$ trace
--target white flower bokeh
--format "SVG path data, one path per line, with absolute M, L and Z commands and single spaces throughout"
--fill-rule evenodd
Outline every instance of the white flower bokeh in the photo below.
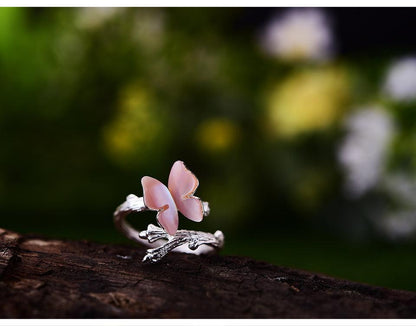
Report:
M 395 206 L 388 208 L 385 214 L 373 218 L 373 221 L 379 230 L 387 237 L 393 240 L 396 240 L 409 238 L 416 234 L 416 179 L 407 173 L 403 171 L 399 172 L 389 173 L 383 177 L 382 184 L 383 190 L 393 199 Z
M 351 114 L 346 121 L 347 134 L 340 147 L 338 153 L 338 160 L 346 175 L 345 189 L 348 195 L 354 198 L 359 197 L 375 186 L 378 182 L 385 166 L 386 157 L 388 152 L 388 148 L 394 133 L 394 124 L 390 115 L 384 109 L 377 107 L 365 107 L 359 109 Z
M 386 95 L 395 100 L 400 101 L 409 101 L 416 100 L 416 57 L 409 57 L 398 60 L 392 64 L 388 70 L 384 83 L 383 90 Z
M 78 8 L 75 22 L 77 26 L 82 29 L 94 29 L 98 28 L 116 16 L 120 14 L 124 11 L 124 8 L 116 7 L 84 7 L 84 8 Z
M 412 237 L 415 233 L 416 229 L 416 209 L 410 209 L 408 210 L 403 210 L 396 212 L 390 212 L 381 218 L 377 224 L 380 231 L 391 240 L 399 240 L 408 238 Z
M 283 60 L 298 60 L 323 61 L 330 58 L 332 54 L 334 41 L 331 29 L 327 18 L 323 11 L 316 9 L 292 9 L 279 16 L 273 18 L 266 28 L 261 40 L 261 44 L 267 54 L 277 57 Z

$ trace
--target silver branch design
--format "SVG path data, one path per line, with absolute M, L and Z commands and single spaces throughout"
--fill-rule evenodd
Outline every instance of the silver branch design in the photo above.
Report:
M 151 262 L 153 263 L 158 261 L 162 258 L 169 252 L 182 245 L 187 245 L 190 250 L 195 250 L 202 245 L 208 245 L 214 248 L 218 249 L 222 247 L 224 242 L 224 236 L 221 231 L 217 231 L 213 234 L 204 232 L 187 230 L 178 230 L 175 235 L 172 236 L 167 233 L 163 229 L 152 224 L 149 224 L 146 231 L 142 231 L 139 235 L 141 239 L 147 239 L 150 244 L 158 240 L 166 240 L 167 242 L 156 248 L 148 249 L 146 254 L 143 259 L 143 262 Z

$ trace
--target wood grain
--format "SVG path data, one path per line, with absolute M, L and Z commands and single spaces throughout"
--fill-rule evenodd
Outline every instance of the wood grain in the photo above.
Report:
M 172 253 L 156 264 L 143 264 L 144 249 L 132 246 L 98 244 L 86 241 L 69 241 L 49 239 L 33 235 L 22 235 L 0 228 L 0 317 L 5 318 L 416 318 L 416 293 L 375 287 L 303 271 L 277 266 L 243 257 L 219 256 L 200 256 Z

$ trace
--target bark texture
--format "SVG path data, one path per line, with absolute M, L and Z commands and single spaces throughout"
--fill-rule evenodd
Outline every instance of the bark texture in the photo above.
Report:
M 53 240 L 31 235 L 23 235 L 0 229 L 0 317 L 5 318 L 416 318 L 416 293 L 375 287 L 298 270 L 277 266 L 243 257 L 219 256 L 200 256 L 171 253 L 158 264 L 143 264 L 141 260 L 145 253 L 144 249 L 132 246 L 98 244 L 85 241 L 69 241 Z

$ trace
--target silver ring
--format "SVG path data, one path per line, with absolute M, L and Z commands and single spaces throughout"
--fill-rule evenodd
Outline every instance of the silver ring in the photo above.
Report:
M 146 194 L 145 185 L 143 185 L 143 179 L 147 178 L 155 180 L 149 177 L 143 177 L 142 182 L 144 193 L 144 197 L 139 197 L 133 194 L 128 195 L 125 202 L 118 207 L 114 213 L 114 221 L 116 228 L 128 238 L 148 248 L 147 252 L 143 259 L 143 262 L 157 262 L 171 251 L 197 255 L 213 253 L 222 248 L 224 244 L 224 234 L 218 230 L 213 234 L 205 232 L 189 230 L 176 230 L 168 232 L 159 219 L 160 214 L 168 209 L 168 205 L 164 205 L 160 207 L 149 206 L 145 204 Z M 159 226 L 150 223 L 145 231 L 141 231 L 136 230 L 126 221 L 126 217 L 131 213 L 136 213 L 149 210 L 157 211 L 158 222 Z M 197 197 L 192 195 L 198 185 L 197 179 L 190 171 L 185 168 L 183 162 L 177 161 L 172 168 L 170 175 L 179 169 L 186 170 L 186 174 L 181 174 L 188 178 L 191 176 L 196 180 L 196 186 L 192 188 L 192 193 L 185 194 L 175 201 L 185 201 L 191 199 L 200 203 L 203 216 L 207 216 L 210 212 L 208 203 L 202 201 Z M 169 195 L 169 192 L 164 192 L 163 196 Z M 176 209 L 174 201 L 171 208 Z M 168 182 L 171 183 L 171 175 Z M 180 203 L 177 204 L 180 208 Z M 168 189 L 162 184 L 162 186 Z

